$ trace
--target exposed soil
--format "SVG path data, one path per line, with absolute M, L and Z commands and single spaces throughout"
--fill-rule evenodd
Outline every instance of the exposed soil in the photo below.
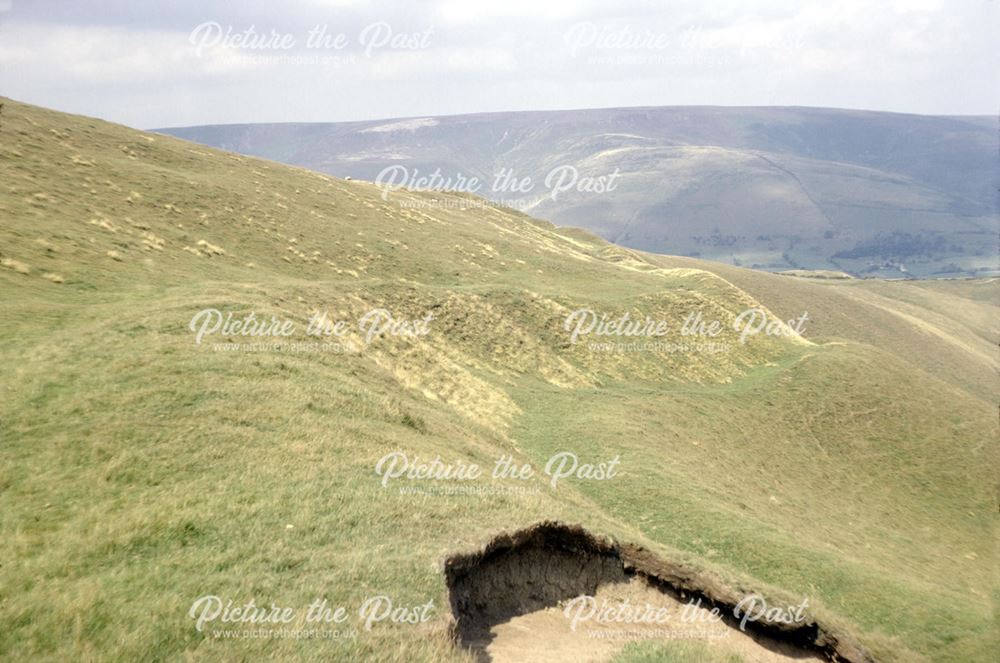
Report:
M 517 532 L 500 534 L 478 552 L 453 556 L 446 560 L 445 571 L 457 640 L 483 661 L 608 661 L 629 639 L 694 639 L 721 655 L 725 652 L 738 653 L 747 663 L 798 660 L 828 660 L 852 663 L 874 663 L 874 659 L 847 633 L 822 625 L 807 614 L 801 622 L 790 624 L 764 618 L 747 624 L 745 633 L 733 617 L 733 607 L 750 592 L 725 586 L 714 577 L 681 564 L 671 563 L 638 546 L 619 543 L 587 533 L 582 527 L 555 522 L 543 522 Z M 573 630 L 562 606 L 578 596 L 591 596 L 617 604 L 626 599 L 633 605 L 648 605 L 665 608 L 672 616 L 666 623 L 650 624 L 586 622 Z M 693 623 L 677 619 L 684 605 L 693 599 L 701 599 L 702 612 L 691 613 L 704 617 L 713 606 L 727 618 L 723 621 L 697 620 Z

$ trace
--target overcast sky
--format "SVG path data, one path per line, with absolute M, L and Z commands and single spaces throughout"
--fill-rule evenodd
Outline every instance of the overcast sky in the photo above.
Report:
M 215 123 L 294 121 L 336 121 L 493 111 L 657 105 L 805 105 L 936 114 L 994 114 L 998 111 L 1000 11 L 996 0 L 656 0 L 406 0 L 375 2 L 348 0 L 214 0 L 141 2 L 137 0 L 0 0 L 0 95 L 145 128 Z

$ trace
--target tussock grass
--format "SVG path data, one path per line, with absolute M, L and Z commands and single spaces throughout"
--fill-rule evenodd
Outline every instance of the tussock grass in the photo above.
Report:
M 0 252 L 32 270 L 0 269 L 0 359 L 5 367 L 0 419 L 0 657 L 11 660 L 469 660 L 450 640 L 441 562 L 451 551 L 475 548 L 501 530 L 548 518 L 577 522 L 776 596 L 808 597 L 825 617 L 848 624 L 885 661 L 986 661 L 996 645 L 993 619 L 996 423 L 982 351 L 993 340 L 995 303 L 974 284 L 939 286 L 815 281 L 752 273 L 696 261 L 617 251 L 593 237 L 497 209 L 403 209 L 366 182 L 349 182 L 5 100 L 0 163 Z M 760 338 L 722 355 L 599 352 L 568 342 L 561 322 L 577 308 L 678 319 L 695 308 L 728 319 L 752 304 L 764 306 L 786 319 L 809 309 L 808 343 Z M 379 592 L 410 606 L 434 599 L 437 611 L 428 625 L 379 627 L 348 640 L 217 640 L 195 630 L 186 610 L 204 594 L 301 607 L 322 596 L 347 607 Z M 377 307 L 409 319 L 434 311 L 433 333 L 421 338 L 384 338 L 368 347 L 352 332 L 344 354 L 223 352 L 195 345 L 187 323 L 197 311 L 212 308 L 292 318 L 301 330 L 316 309 L 347 319 Z M 554 451 L 569 450 L 588 460 L 620 455 L 622 475 L 609 482 L 564 481 L 553 490 L 540 475 L 527 483 L 538 492 L 471 496 L 404 495 L 381 486 L 373 471 L 378 458 L 396 451 L 490 466 L 503 453 L 540 468 Z M 627 648 L 624 660 L 646 660 L 665 651 L 699 661 L 697 647 L 649 644 Z M 41 274 L 63 275 L 57 288 Z

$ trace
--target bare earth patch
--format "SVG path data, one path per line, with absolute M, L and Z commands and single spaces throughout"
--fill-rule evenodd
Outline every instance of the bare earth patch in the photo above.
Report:
M 826 661 L 823 655 L 769 637 L 740 631 L 712 616 L 709 610 L 699 607 L 682 614 L 687 602 L 651 586 L 642 578 L 633 578 L 627 582 L 602 585 L 594 597 L 599 604 L 605 601 L 612 605 L 619 605 L 626 601 L 633 606 L 650 606 L 664 609 L 669 617 L 663 624 L 627 624 L 590 622 L 571 627 L 575 606 L 568 603 L 519 616 L 492 628 L 489 639 L 471 645 L 481 659 L 499 663 L 574 661 L 597 663 L 609 660 L 630 641 L 651 640 L 691 641 L 705 645 L 712 655 L 712 660 L 727 660 L 730 655 L 738 655 L 743 663 L 777 663 L 785 661 Z M 569 618 L 565 608 L 569 604 Z
M 629 641 L 651 639 L 667 641 L 692 640 L 706 646 L 721 659 L 737 653 L 744 661 L 765 663 L 793 660 L 835 660 L 853 663 L 871 663 L 874 659 L 851 635 L 819 623 L 808 614 L 794 624 L 765 617 L 746 624 L 746 630 L 741 630 L 732 610 L 748 593 L 725 586 L 711 576 L 661 558 L 642 548 L 596 537 L 580 527 L 556 522 L 543 522 L 513 533 L 499 535 L 478 552 L 451 556 L 444 564 L 457 640 L 481 661 L 607 661 Z M 626 599 L 630 605 L 663 609 L 667 619 L 647 620 L 575 620 L 574 599 L 593 596 L 598 605 L 620 606 Z M 692 599 L 700 607 L 690 608 L 685 619 L 680 615 Z M 725 619 L 709 619 L 709 610 L 715 608 Z

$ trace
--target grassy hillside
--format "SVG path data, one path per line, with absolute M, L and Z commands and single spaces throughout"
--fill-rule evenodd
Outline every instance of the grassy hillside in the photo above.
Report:
M 773 596 L 808 597 L 817 615 L 852 628 L 881 661 L 987 661 L 994 650 L 996 410 L 995 283 L 909 284 L 800 279 L 623 250 L 591 236 L 454 196 L 400 194 L 385 202 L 371 183 L 348 181 L 4 99 L 0 140 L 0 359 L 4 368 L 0 414 L 0 657 L 6 660 L 470 660 L 451 640 L 442 561 L 451 553 L 476 548 L 499 532 L 548 518 L 574 522 Z M 434 603 L 429 622 L 376 625 L 351 637 L 324 639 L 213 638 L 187 615 L 194 600 L 207 595 L 302 607 L 321 597 L 350 608 L 379 593 L 406 607 Z M 693 310 L 726 322 L 755 305 L 789 319 L 809 311 L 805 338 L 755 336 L 742 345 L 727 326 L 727 352 L 633 351 L 570 342 L 563 320 L 577 308 L 678 321 Z M 541 474 L 525 482 L 478 482 L 498 490 L 481 494 L 403 494 L 403 480 L 384 489 L 374 467 L 391 452 L 489 465 L 503 454 L 541 469 L 552 454 L 567 449 L 589 463 L 620 457 L 620 474 L 607 482 L 566 479 L 553 488 Z M 335 351 L 247 350 L 258 338 L 214 336 L 197 345 L 189 321 L 206 308 L 292 319 L 300 330 L 317 310 L 348 321 L 381 307 L 406 320 L 434 314 L 427 335 L 365 339 L 352 327 Z M 686 660 L 705 660 L 695 642 L 675 651 Z M 657 652 L 640 646 L 622 654 L 643 661 Z
M 661 253 L 690 256 L 773 271 L 819 269 L 898 278 L 997 275 L 995 190 L 999 179 L 995 122 L 983 117 L 944 117 L 816 108 L 648 107 L 484 114 L 341 123 L 231 125 L 164 129 L 167 133 L 217 147 L 294 164 L 330 174 L 373 180 L 388 166 L 425 176 L 439 169 L 443 178 L 479 177 L 482 195 L 498 199 L 520 199 L 532 215 L 565 225 L 585 228 L 621 245 Z M 555 168 L 576 167 L 580 179 L 614 177 L 614 196 L 570 188 L 553 198 L 545 179 Z M 494 188 L 494 178 L 504 170 L 535 185 L 525 194 Z

